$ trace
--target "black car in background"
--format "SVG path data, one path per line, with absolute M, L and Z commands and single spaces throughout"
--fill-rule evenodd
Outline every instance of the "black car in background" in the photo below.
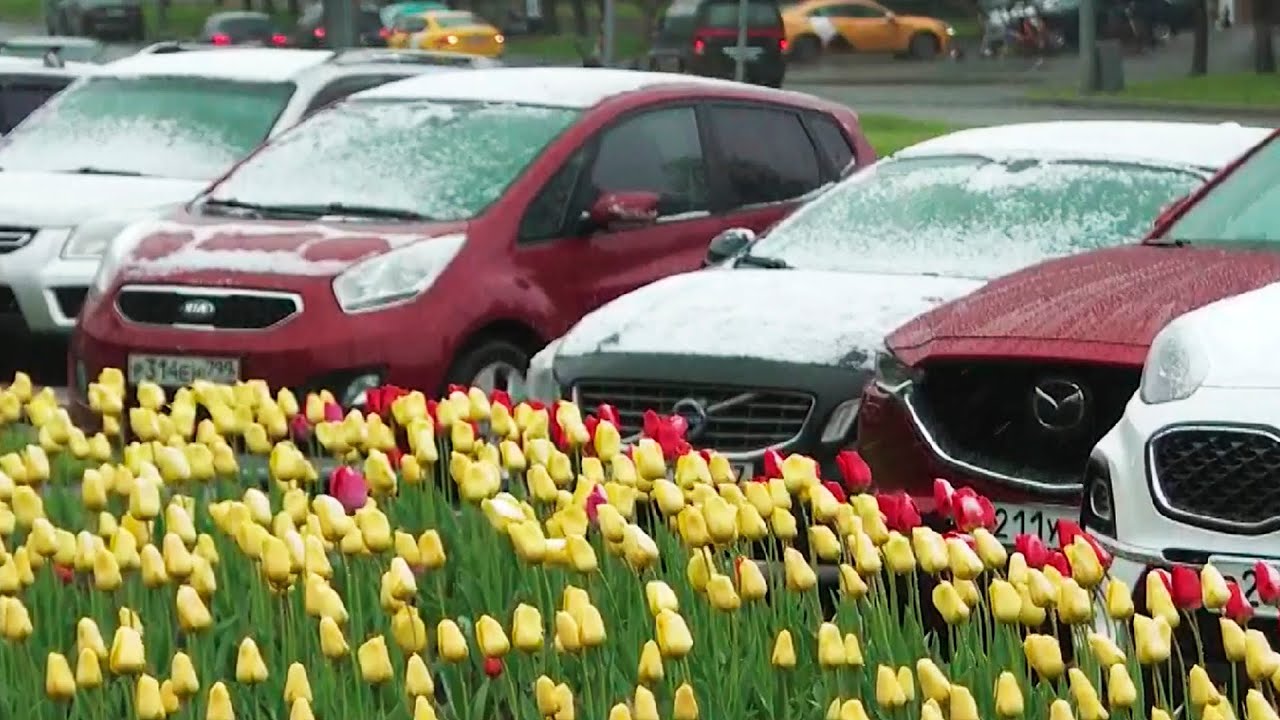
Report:
M 198 41 L 220 46 L 232 45 L 247 46 L 268 46 L 281 47 L 288 44 L 288 37 L 277 29 L 269 16 L 260 12 L 238 11 L 213 13 L 207 18 Z
M 328 47 L 325 36 L 323 3 L 316 2 L 308 6 L 299 18 L 290 44 L 296 47 L 316 49 Z M 363 47 L 385 47 L 388 31 L 383 25 L 380 8 L 373 4 L 361 4 L 356 13 L 358 44 Z
M 75 35 L 106 39 L 142 42 L 147 32 L 142 0 L 47 0 L 44 4 L 47 29 L 51 35 Z
M 714 77 L 734 78 L 738 51 L 739 7 L 737 0 L 675 0 L 659 19 L 645 66 L 652 71 L 675 72 Z M 747 4 L 745 61 L 746 65 L 745 81 L 772 87 L 780 87 L 785 75 L 786 34 L 778 5 L 771 0 L 750 0 Z

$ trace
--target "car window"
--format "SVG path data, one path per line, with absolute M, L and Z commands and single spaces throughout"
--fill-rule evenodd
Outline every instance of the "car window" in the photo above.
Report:
M 948 276 L 993 277 L 1051 258 L 1140 239 L 1161 207 L 1202 183 L 1202 176 L 1189 170 L 1122 163 L 1081 161 L 993 160 L 981 157 L 952 155 L 885 160 L 846 179 L 782 221 L 753 247 L 752 253 L 781 259 L 794 267 L 855 272 L 932 273 Z
M 1224 178 L 1185 212 L 1164 234 L 1167 238 L 1201 244 L 1228 243 L 1274 243 L 1280 240 L 1280 162 L 1280 144 L 1274 138 Z
M 355 99 L 327 109 L 268 143 L 212 190 L 212 199 L 229 199 L 272 207 L 324 208 L 331 205 L 368 206 L 415 213 L 433 219 L 452 221 L 474 217 L 496 200 L 548 143 L 579 118 L 579 110 L 499 103 Z
M 484 24 L 484 21 L 470 13 L 450 13 L 446 14 L 437 14 L 432 17 L 439 28 L 450 28 L 463 27 Z
M 223 32 L 235 38 L 256 37 L 264 37 L 270 35 L 272 31 L 270 22 L 266 17 L 233 17 L 210 20 L 210 33 Z
M 662 16 L 658 22 L 658 33 L 660 37 L 674 40 L 692 38 L 697 27 L 696 6 L 688 5 L 679 6 L 673 5 Z
M 848 138 L 839 124 L 830 116 L 823 113 L 814 113 L 809 116 L 809 122 L 820 151 L 827 158 L 831 168 L 837 173 L 843 171 L 854 159 L 854 154 Z
M 361 74 L 341 77 L 331 81 L 325 86 L 319 90 L 308 104 L 305 114 L 309 115 L 355 93 L 394 81 L 404 79 L 406 75 L 376 74 Z
M 69 79 L 56 77 L 38 78 L 4 77 L 0 75 L 0 135 L 7 134 L 24 119 L 62 89 L 69 83 Z
M 781 201 L 796 198 L 818 188 L 823 181 L 815 150 L 797 114 L 787 110 L 756 106 L 712 106 L 709 113 L 711 134 L 716 140 L 724 166 L 724 177 L 729 190 L 731 207 Z
M 739 22 L 739 2 L 716 2 L 706 4 L 703 12 L 704 18 L 702 23 L 703 27 L 722 29 L 738 28 Z M 772 2 L 763 2 L 753 1 L 748 4 L 747 19 L 747 25 L 754 27 L 772 27 L 781 23 L 780 16 L 776 5 Z
M 404 16 L 402 15 L 395 20 L 395 29 L 403 32 L 414 33 L 424 31 L 427 25 L 426 17 L 416 15 Z
M 0 167 L 9 170 L 61 172 L 87 168 L 103 171 L 203 180 L 216 177 L 266 139 L 296 88 L 292 83 L 270 83 L 191 77 L 125 77 L 95 76 L 77 83 L 53 98 L 41 111 L 0 143 Z
M 519 231 L 519 240 L 526 242 L 552 239 L 564 235 L 568 224 L 574 191 L 577 186 L 587 155 L 584 150 L 576 151 L 546 184 L 530 204 L 522 219 Z
M 819 16 L 841 18 L 882 18 L 885 14 L 882 9 L 871 6 L 856 4 L 838 4 L 819 9 L 824 12 Z M 812 14 L 817 15 L 817 10 Z
M 648 191 L 659 194 L 659 216 L 668 216 L 708 209 L 710 196 L 707 172 L 700 140 L 696 112 L 691 106 L 648 111 L 628 118 L 604 132 L 600 138 L 583 200 L 587 206 L 604 192 Z

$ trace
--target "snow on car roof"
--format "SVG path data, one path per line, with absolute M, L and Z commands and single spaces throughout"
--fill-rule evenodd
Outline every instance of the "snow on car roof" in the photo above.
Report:
M 913 157 L 931 155 L 971 154 L 985 156 L 1052 157 L 1150 163 L 1217 169 L 1227 164 L 1267 137 L 1272 130 L 1233 123 L 1212 124 L 1207 123 L 1127 121 L 1055 121 L 994 126 L 962 130 L 925 141 L 900 151 L 895 157 Z
M 102 65 L 97 73 L 102 75 L 195 76 L 254 82 L 284 81 L 292 78 L 301 72 L 321 65 L 333 57 L 331 51 L 263 48 L 232 49 L 198 50 L 180 53 L 136 54 Z
M 614 95 L 662 85 L 681 86 L 699 85 L 708 87 L 742 89 L 750 86 L 727 80 L 688 75 L 601 68 L 569 67 L 506 67 L 502 68 L 478 69 L 464 73 L 445 73 L 425 75 L 391 83 L 353 95 L 359 99 L 426 99 L 527 104 L 581 109 L 591 107 Z M 759 92 L 783 92 L 752 87 Z

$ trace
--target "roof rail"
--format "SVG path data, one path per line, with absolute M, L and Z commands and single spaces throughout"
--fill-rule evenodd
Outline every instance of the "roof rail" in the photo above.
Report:
M 44 67 L 52 69 L 60 69 L 65 68 L 66 64 L 60 52 L 61 48 L 57 47 L 52 47 L 43 52 L 42 60 Z
M 469 68 L 482 68 L 503 66 L 500 61 L 482 56 L 460 53 L 413 50 L 395 50 L 379 48 L 342 48 L 335 51 L 329 62 L 340 65 L 371 63 L 397 63 L 446 67 Z
M 207 44 L 176 40 L 170 40 L 157 42 L 139 49 L 136 54 L 169 54 L 200 50 L 212 49 L 219 46 Z

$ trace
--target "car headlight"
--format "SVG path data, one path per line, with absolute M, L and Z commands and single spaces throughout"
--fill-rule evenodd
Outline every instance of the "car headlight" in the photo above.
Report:
M 1160 332 L 1153 342 L 1144 365 L 1140 388 L 1140 399 L 1147 404 L 1157 404 L 1185 399 L 1191 396 L 1205 381 L 1209 368 L 1209 356 L 1203 341 L 1190 325 L 1175 321 Z
M 171 207 L 162 207 L 119 213 L 113 213 L 93 218 L 78 225 L 70 234 L 61 251 L 61 257 L 70 260 L 97 259 L 102 257 L 111 241 L 133 223 L 145 220 L 158 218 L 169 211 Z
M 947 25 L 944 31 L 946 35 L 950 37 L 954 37 L 956 33 L 954 26 Z
M 846 439 L 857 417 L 860 407 L 861 397 L 842 402 L 831 414 L 824 428 L 820 438 L 821 444 L 832 444 L 842 442 Z
M 908 365 L 902 361 L 887 346 L 877 352 L 876 359 L 874 382 L 880 387 L 888 392 L 895 393 L 900 391 L 919 379 L 922 374 L 919 370 Z
M 425 292 L 443 272 L 465 243 L 465 235 L 455 234 L 428 239 L 381 254 L 350 267 L 335 278 L 332 283 L 333 291 L 341 309 L 348 314 L 380 309 L 410 301 Z
M 535 355 L 530 361 L 524 389 L 524 400 L 538 400 L 548 404 L 560 400 L 560 387 L 554 371 L 554 359 L 563 343 L 563 337 L 551 342 Z
M 155 228 L 150 222 L 133 222 L 125 225 L 107 240 L 101 253 L 97 270 L 90 287 L 90 295 L 100 295 L 108 290 L 123 265 L 139 242 Z M 80 228 L 86 227 L 90 223 L 83 223 Z

